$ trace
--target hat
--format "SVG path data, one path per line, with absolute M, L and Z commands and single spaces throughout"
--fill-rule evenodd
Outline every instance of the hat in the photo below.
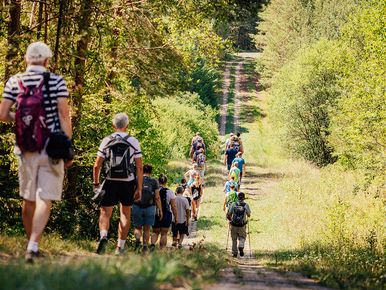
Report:
M 51 50 L 45 43 L 41 42 L 35 42 L 31 44 L 27 48 L 26 52 L 25 57 L 28 62 L 42 62 L 49 58 L 51 58 L 53 55 Z
M 238 195 L 238 199 L 240 200 L 244 200 L 245 198 L 245 194 L 243 192 L 239 192 Z

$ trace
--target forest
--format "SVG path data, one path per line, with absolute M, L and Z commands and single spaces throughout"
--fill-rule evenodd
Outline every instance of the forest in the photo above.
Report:
M 73 166 L 66 171 L 63 201 L 55 204 L 46 232 L 68 239 L 94 239 L 98 230 L 99 207 L 92 201 L 92 168 L 99 142 L 112 131 L 111 120 L 115 113 L 124 111 L 130 116 L 129 132 L 140 140 L 145 162 L 154 164 L 156 173 L 167 173 L 176 185 L 180 176 L 169 167 L 171 161 L 188 159 L 191 136 L 200 131 L 208 147 L 208 157 L 215 165 L 222 156 L 223 145 L 218 128 L 225 63 L 235 61 L 235 52 L 253 51 L 259 54 L 250 71 L 258 80 L 259 91 L 267 97 L 267 124 L 256 118 L 259 129 L 248 135 L 251 150 L 248 157 L 263 168 L 283 166 L 282 157 L 287 161 L 283 175 L 303 161 L 296 174 L 289 173 L 280 188 L 287 193 L 262 200 L 258 208 L 265 211 L 261 223 L 269 222 L 288 213 L 285 219 L 305 223 L 301 230 L 292 227 L 300 253 L 292 254 L 289 269 L 317 276 L 322 283 L 336 289 L 381 289 L 385 282 L 386 260 L 386 234 L 384 225 L 386 184 L 386 0 L 114 0 L 1 0 L 0 5 L 0 73 L 3 85 L 12 74 L 25 70 L 24 55 L 27 45 L 37 40 L 46 42 L 52 49 L 51 71 L 63 75 L 69 88 L 75 157 Z M 12 125 L 0 122 L 0 236 L 18 237 L 24 233 L 21 216 L 18 192 L 17 160 L 13 152 L 14 136 Z M 275 224 L 268 232 L 274 233 L 287 228 Z M 274 255 L 275 263 L 288 248 L 282 248 Z M 219 262 L 211 255 L 205 262 Z M 194 263 L 201 264 L 201 257 L 194 257 Z M 317 220 L 318 226 L 310 225 Z
M 189 152 L 190 136 L 200 130 L 207 143 L 210 157 L 218 156 L 219 144 L 216 120 L 220 61 L 233 50 L 232 42 L 246 49 L 254 46 L 247 33 L 256 31 L 255 23 L 260 2 L 224 0 L 218 1 L 66 1 L 5 1 L 1 1 L 0 20 L 0 35 L 1 55 L 0 74 L 5 84 L 10 75 L 24 69 L 23 53 L 30 42 L 40 40 L 50 45 L 53 51 L 51 71 L 64 75 L 71 92 L 71 112 L 74 134 L 75 164 L 67 173 L 65 200 L 61 205 L 53 224 L 63 235 L 94 234 L 95 211 L 90 203 L 91 173 L 96 151 L 102 138 L 111 132 L 111 117 L 118 112 L 126 111 L 130 117 L 130 134 L 138 137 L 141 143 L 145 161 L 152 164 L 159 170 L 170 160 L 183 157 Z M 17 198 L 17 167 L 13 149 L 14 138 L 10 125 L 0 124 L 0 147 L 1 229 L 6 231 L 21 230 L 21 221 L 18 212 L 19 202 Z M 85 220 L 86 224 L 78 225 Z

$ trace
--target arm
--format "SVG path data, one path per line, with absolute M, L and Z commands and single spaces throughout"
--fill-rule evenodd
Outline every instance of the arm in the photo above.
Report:
M 189 226 L 190 216 L 191 212 L 190 214 L 190 209 L 188 208 L 186 208 L 186 222 L 187 226 Z
M 243 174 L 245 177 L 246 171 L 246 166 L 244 162 L 243 167 Z
M 102 166 L 104 159 L 103 157 L 97 156 L 96 160 L 94 164 L 93 171 L 93 188 L 95 189 L 99 186 L 100 180 L 99 181 L 100 175 L 100 174 Z
M 70 115 L 70 107 L 68 103 L 68 99 L 60 97 L 57 100 L 58 111 L 61 128 L 63 131 L 68 137 L 70 140 L 72 137 L 72 127 Z
M 227 153 L 225 153 L 224 158 L 224 165 L 227 165 L 227 155 L 228 157 Z
M 141 158 L 136 158 L 134 159 L 135 163 L 136 171 L 137 182 L 137 186 L 134 194 L 134 198 L 137 202 L 138 201 L 141 199 L 142 192 L 143 178 L 143 171 L 142 158 L 140 157 Z
M 249 205 L 246 205 L 246 213 L 248 217 L 248 219 L 251 215 L 251 211 Z
M 223 206 L 223 211 L 227 210 L 226 209 L 226 204 L 227 196 L 225 195 Z
M 10 122 L 15 121 L 15 113 L 11 112 L 11 107 L 13 106 L 14 102 L 8 99 L 3 99 L 0 104 L 0 121 L 6 122 Z
M 155 198 L 156 206 L 159 210 L 159 217 L 161 221 L 163 217 L 162 207 L 162 203 L 161 202 L 159 189 L 158 189 L 156 190 L 155 191 Z
M 177 223 L 178 217 L 178 213 L 176 203 L 175 197 L 174 199 L 171 199 L 170 202 L 172 212 L 176 223 Z

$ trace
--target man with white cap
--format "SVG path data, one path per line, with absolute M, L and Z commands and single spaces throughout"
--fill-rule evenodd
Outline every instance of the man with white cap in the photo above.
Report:
M 0 121 L 16 123 L 16 141 L 15 152 L 19 158 L 19 179 L 20 195 L 23 199 L 22 212 L 22 218 L 28 241 L 27 251 L 25 257 L 27 262 L 31 262 L 39 255 L 38 244 L 50 215 L 52 201 L 61 199 L 64 174 L 65 162 L 61 160 L 52 161 L 48 156 L 45 149 L 50 134 L 62 131 L 68 138 L 72 138 L 72 132 L 68 101 L 69 94 L 63 77 L 47 71 L 52 53 L 49 47 L 41 42 L 35 42 L 28 46 L 25 56 L 27 67 L 25 72 L 12 76 L 5 85 L 3 96 L 0 106 Z M 10 110 L 16 102 L 16 114 Z

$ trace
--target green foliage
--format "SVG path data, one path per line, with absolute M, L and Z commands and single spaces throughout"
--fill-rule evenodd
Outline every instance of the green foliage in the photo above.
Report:
M 331 141 L 336 148 L 336 153 L 342 162 L 357 168 L 368 169 L 380 177 L 377 182 L 381 185 L 386 181 L 384 177 L 386 149 L 386 92 L 384 87 L 386 71 L 386 53 L 385 49 L 386 35 L 386 25 L 384 15 L 386 7 L 386 1 L 369 1 L 353 16 L 343 30 L 343 35 L 341 41 L 341 46 L 346 47 L 345 54 L 345 61 L 341 64 L 344 70 L 344 76 L 341 81 L 342 93 L 338 100 L 337 106 L 332 112 L 332 132 Z
M 385 270 L 385 238 L 384 217 L 385 211 L 382 199 L 373 194 L 362 191 L 353 192 L 359 176 L 350 172 L 346 172 L 334 165 L 318 170 L 306 164 L 291 168 L 292 177 L 288 176 L 280 182 L 280 187 L 273 189 L 281 194 L 270 194 L 268 198 L 258 205 L 260 221 L 259 229 L 268 237 L 275 240 L 274 246 L 260 242 L 272 252 L 270 259 L 274 259 L 284 267 L 297 271 L 301 271 L 332 287 L 348 289 L 381 289 L 384 282 L 382 276 Z M 287 254 L 283 255 L 283 249 L 288 250 Z
M 329 122 L 328 108 L 335 103 L 339 90 L 336 84 L 338 76 L 338 70 L 334 65 L 339 55 L 339 51 L 334 43 L 326 41 L 320 41 L 311 47 L 301 50 L 295 59 L 284 66 L 275 76 L 272 81 L 272 88 L 270 92 L 272 100 L 271 108 L 273 120 L 275 124 L 279 125 L 281 137 L 290 151 L 299 157 L 302 157 L 320 166 L 333 162 L 333 158 L 331 155 L 332 149 L 328 142 L 329 130 Z
M 0 266 L 0 278 L 3 282 L 2 288 L 7 289 L 21 289 L 60 290 L 79 288 L 84 289 L 156 289 L 174 286 L 178 287 L 182 285 L 192 287 L 205 283 L 218 276 L 219 272 L 226 264 L 223 251 L 213 246 L 192 251 L 169 251 L 151 254 L 146 257 L 136 255 L 132 253 L 127 254 L 123 257 L 104 257 L 96 258 L 90 257 L 78 258 L 64 257 L 60 259 L 46 257 L 44 262 L 32 265 L 26 265 L 24 261 L 15 260 Z M 61 243 L 57 240 L 53 240 L 51 247 Z M 73 250 L 80 248 L 74 246 Z
M 215 108 L 218 106 L 218 99 L 219 95 L 218 91 L 219 83 L 219 73 L 215 69 L 211 68 L 206 65 L 204 60 L 198 60 L 194 69 L 191 74 L 191 79 L 189 83 L 189 90 L 198 94 L 203 102 L 205 104 L 210 105 Z
M 198 95 L 189 93 L 180 93 L 176 97 L 167 99 L 163 98 L 158 98 L 154 100 L 154 104 L 157 115 L 156 123 L 158 127 L 163 134 L 163 138 L 159 141 L 167 148 L 167 159 L 172 159 L 183 158 L 188 156 L 192 136 L 198 131 L 204 139 L 208 149 L 207 154 L 208 158 L 212 158 L 218 156 L 219 150 L 218 129 L 215 120 L 216 113 L 211 107 L 203 105 Z

